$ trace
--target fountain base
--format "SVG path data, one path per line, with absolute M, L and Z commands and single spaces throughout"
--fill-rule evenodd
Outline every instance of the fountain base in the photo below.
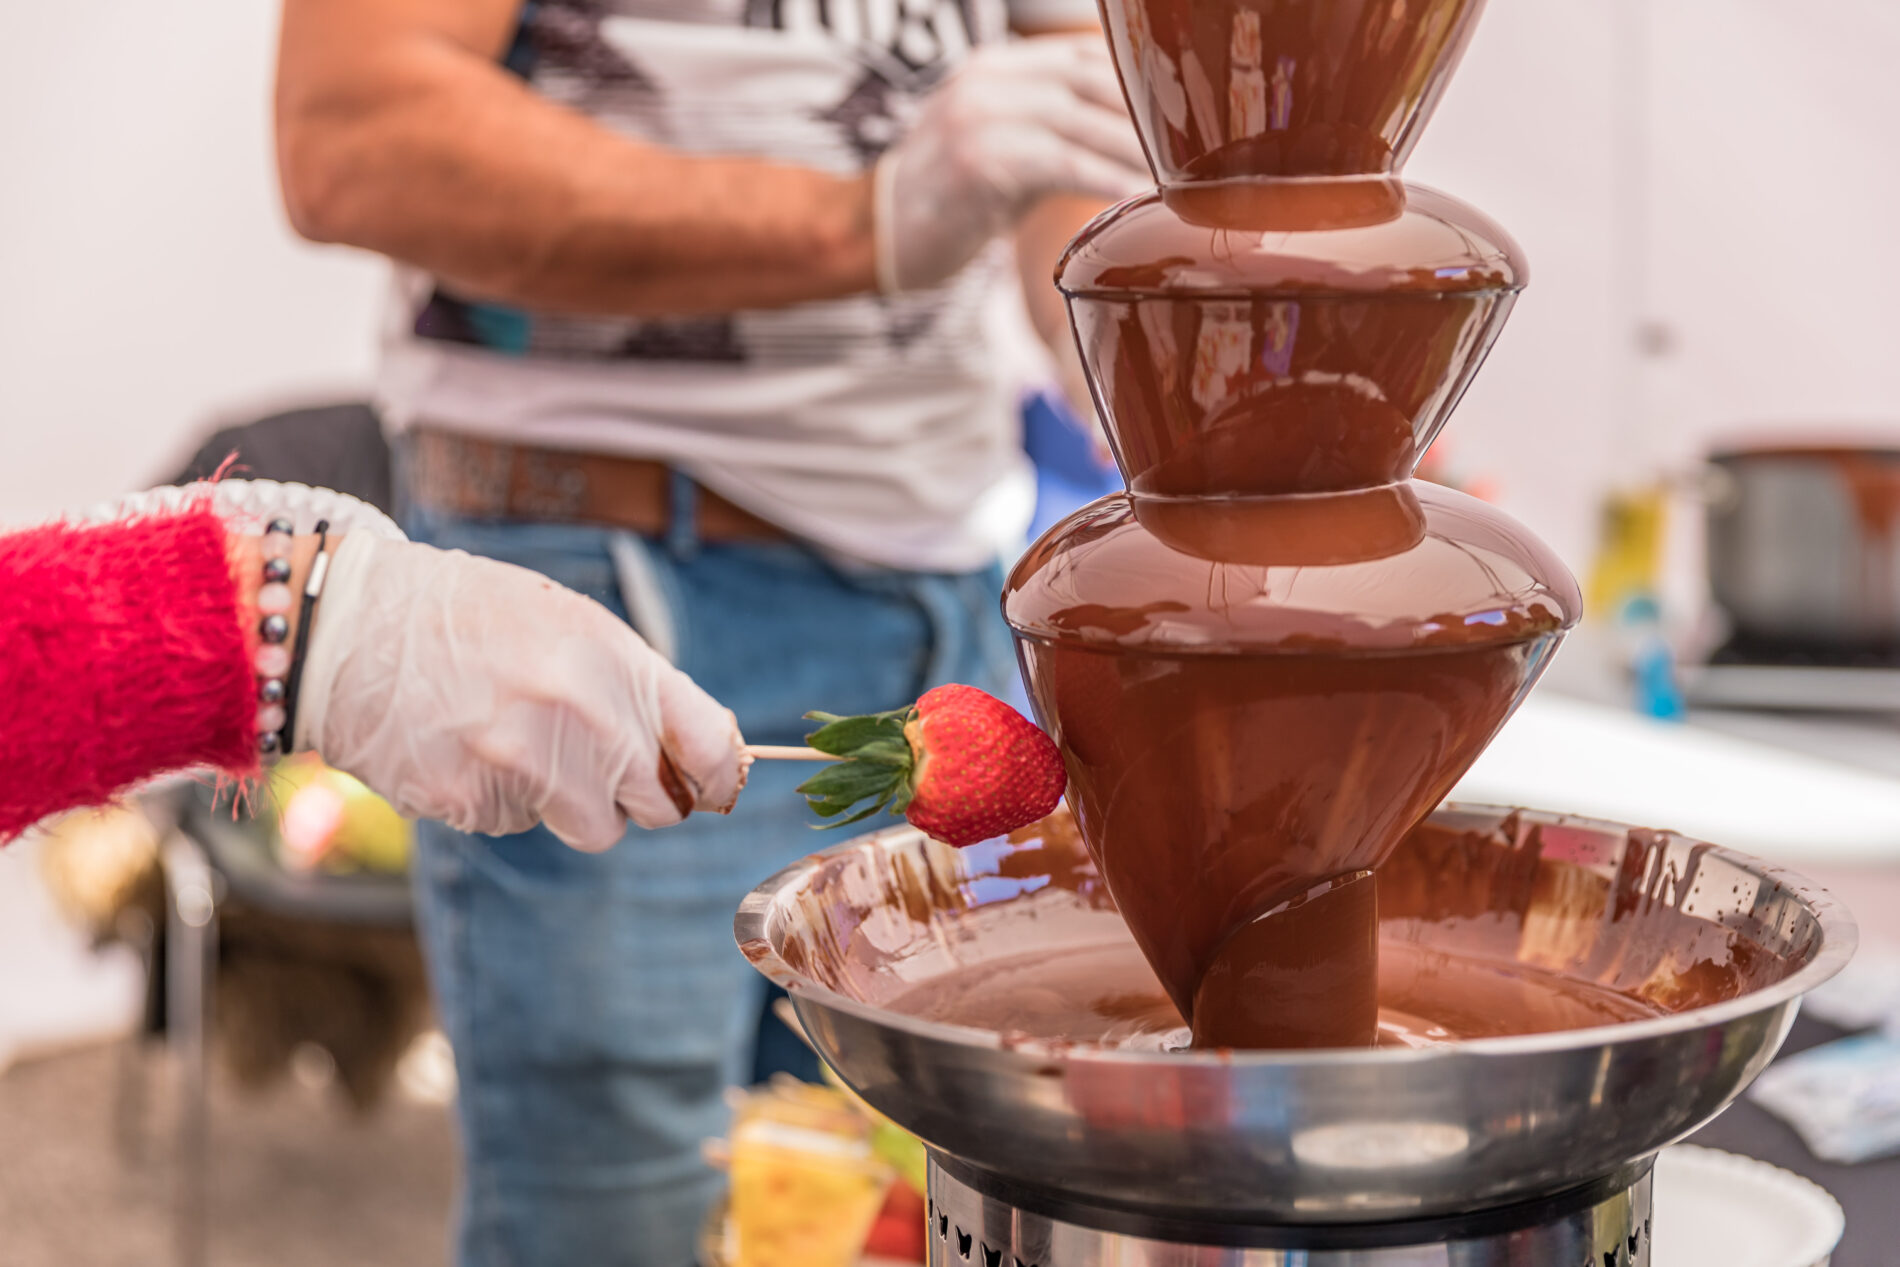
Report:
M 1651 1168 L 1648 1161 L 1593 1184 L 1494 1209 L 1443 1217 L 1349 1225 L 1299 1226 L 1202 1221 L 1152 1209 L 1101 1205 L 1003 1178 L 933 1151 L 930 1164 L 927 1246 L 930 1267 L 1211 1267 L 1435 1267 L 1512 1267 L 1529 1262 L 1554 1267 L 1648 1267 L 1650 1260 Z

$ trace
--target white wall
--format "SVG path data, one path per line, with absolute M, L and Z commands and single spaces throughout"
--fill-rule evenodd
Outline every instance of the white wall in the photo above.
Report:
M 1449 430 L 1464 461 L 1496 475 L 1505 505 L 1541 532 L 1579 571 L 1589 564 L 1602 491 L 1692 460 L 1716 436 L 1761 425 L 1878 422 L 1900 435 L 1900 220 L 1900 5 L 1890 0 L 1828 0 L 1797 6 L 1781 0 L 1498 0 L 1490 5 L 1468 56 L 1407 174 L 1475 202 L 1507 226 L 1530 254 L 1533 281 Z M 1622 18 L 1648 28 L 1647 106 L 1631 147 L 1618 135 Z M 1667 354 L 1635 362 L 1635 323 L 1645 319 L 1669 333 Z M 1646 197 L 1650 213 L 1639 218 L 1633 257 L 1619 219 Z M 1638 180 L 1625 176 L 1633 152 Z
M 26 522 L 154 480 L 180 461 L 220 412 L 361 389 L 372 363 L 373 319 L 382 271 L 369 258 L 293 242 L 276 202 L 268 130 L 269 79 L 277 13 L 273 0 L 75 0 L 38 4 L 0 2 L 0 522 Z

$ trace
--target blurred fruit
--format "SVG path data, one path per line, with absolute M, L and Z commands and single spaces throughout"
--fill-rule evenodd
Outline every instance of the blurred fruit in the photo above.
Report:
M 922 1141 L 886 1119 L 878 1118 L 872 1123 L 871 1140 L 874 1153 L 892 1167 L 910 1190 L 921 1196 L 927 1188 L 927 1159 Z
M 412 840 L 412 825 L 383 800 L 355 778 L 326 766 L 312 754 L 302 754 L 280 763 L 270 775 L 268 804 L 277 809 L 279 839 L 290 864 L 306 868 L 326 866 L 399 874 L 407 870 Z
M 368 870 L 398 874 L 407 871 L 413 837 L 412 825 L 398 814 L 388 803 L 350 776 L 332 772 L 334 780 L 342 785 L 344 815 L 337 838 L 339 850 Z
M 926 1261 L 925 1199 L 907 1184 L 897 1184 L 892 1187 L 864 1245 L 864 1254 L 900 1262 L 921 1263 Z

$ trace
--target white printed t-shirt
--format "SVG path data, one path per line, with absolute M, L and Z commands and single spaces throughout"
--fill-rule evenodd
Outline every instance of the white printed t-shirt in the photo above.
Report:
M 468 300 L 414 270 L 399 270 L 379 385 L 380 406 L 395 430 L 422 424 L 493 439 L 669 461 L 721 495 L 833 553 L 912 570 L 974 570 L 1019 546 L 1033 509 L 1034 478 L 1020 447 L 1016 340 L 1029 339 L 1008 244 L 998 242 L 943 288 L 895 297 L 864 295 L 773 310 L 675 319 L 626 319 L 537 314 Z M 1073 0 L 774 0 L 542 0 L 527 5 L 508 65 L 536 90 L 618 132 L 689 153 L 756 156 L 840 174 L 861 173 L 902 133 L 924 95 L 977 44 L 1004 39 L 1009 17 L 1049 25 L 1093 18 L 1094 6 Z

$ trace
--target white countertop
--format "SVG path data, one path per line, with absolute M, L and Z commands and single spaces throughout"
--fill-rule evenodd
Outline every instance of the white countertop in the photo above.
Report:
M 1545 689 L 1535 693 L 1453 792 L 1458 799 L 1528 806 L 1671 829 L 1798 868 L 1807 863 L 1867 865 L 1900 864 L 1900 736 L 1863 719 L 1828 721 L 1750 714 L 1696 714 L 1689 722 L 1664 722 Z

